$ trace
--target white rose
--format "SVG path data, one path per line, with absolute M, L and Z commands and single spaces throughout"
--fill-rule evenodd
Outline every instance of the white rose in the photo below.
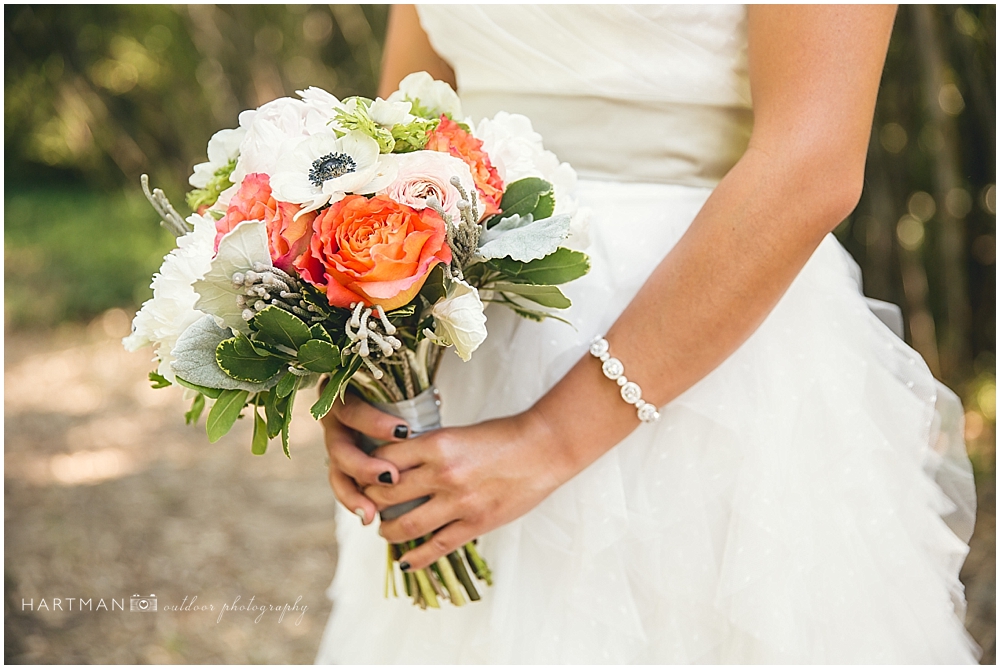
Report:
M 189 184 L 196 188 L 205 188 L 214 176 L 217 171 L 239 156 L 240 145 L 246 133 L 246 128 L 220 130 L 214 134 L 208 143 L 207 150 L 208 161 L 194 166 L 194 172 L 189 178 Z
M 567 214 L 571 216 L 570 234 L 564 245 L 582 250 L 589 245 L 588 221 L 590 212 L 580 209 L 575 197 L 577 174 L 568 163 L 560 162 L 554 153 L 544 149 L 541 135 L 533 130 L 530 120 L 526 116 L 500 111 L 491 119 L 483 119 L 476 129 L 476 137 L 483 141 L 483 147 L 504 183 L 508 184 L 529 177 L 538 177 L 552 183 L 556 203 L 554 215 Z
M 291 98 L 280 98 L 262 106 L 256 110 L 243 111 L 239 116 L 240 126 L 246 133 L 240 145 L 240 156 L 230 181 L 238 185 L 249 173 L 262 173 L 273 175 L 280 159 L 287 153 L 295 149 L 303 139 L 319 134 L 332 134 L 328 125 L 334 115 L 334 110 L 312 101 L 308 102 Z
M 193 306 L 199 297 L 192 286 L 196 280 L 201 279 L 209 269 L 214 255 L 215 224 L 212 218 L 194 214 L 187 219 L 193 226 L 193 230 L 177 239 L 178 246 L 165 257 L 159 272 L 152 279 L 153 297 L 144 303 L 133 321 L 131 334 L 123 339 L 123 346 L 130 352 L 151 344 L 156 347 L 156 356 L 159 361 L 158 373 L 173 382 L 174 374 L 170 364 L 173 359 L 172 352 L 179 336 L 193 323 L 204 315 Z
M 468 165 L 460 159 L 442 152 L 432 151 L 416 151 L 416 152 L 392 155 L 397 167 L 396 180 L 382 192 L 395 201 L 419 210 L 426 208 L 426 199 L 432 196 L 437 198 L 443 210 L 450 216 L 456 225 L 459 221 L 458 202 L 462 199 L 458 190 L 449 180 L 457 176 L 468 194 L 476 187 Z
M 427 72 L 418 72 L 407 75 L 400 83 L 399 89 L 388 97 L 387 102 L 400 102 L 408 100 L 417 102 L 436 116 L 447 114 L 456 119 L 461 118 L 461 105 L 457 95 L 450 85 L 445 82 L 433 79 Z
M 476 289 L 465 282 L 455 280 L 449 287 L 445 298 L 436 303 L 432 309 L 435 322 L 434 338 L 436 342 L 444 346 L 454 345 L 456 353 L 465 361 L 469 361 L 472 354 L 487 337 L 486 320 L 483 304 Z

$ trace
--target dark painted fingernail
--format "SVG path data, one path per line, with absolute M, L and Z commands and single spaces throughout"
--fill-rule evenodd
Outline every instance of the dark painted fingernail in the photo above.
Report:
M 408 437 L 409 431 L 408 426 L 404 425 L 397 425 L 394 430 L 394 434 L 395 438 L 400 439 L 404 439 Z
M 409 562 L 405 561 L 401 562 L 400 563 L 400 569 L 405 572 L 409 570 L 410 566 Z
M 387 471 L 379 475 L 378 479 L 381 483 L 388 484 L 393 484 L 391 472 Z

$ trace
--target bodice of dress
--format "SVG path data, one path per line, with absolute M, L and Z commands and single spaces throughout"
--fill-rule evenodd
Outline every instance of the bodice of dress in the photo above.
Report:
M 436 51 L 454 67 L 464 112 L 477 120 L 503 110 L 528 116 L 550 150 L 573 165 L 583 177 L 710 186 L 718 182 L 744 152 L 753 122 L 746 56 L 746 14 L 744 6 L 506 5 L 430 5 L 418 7 L 421 23 Z

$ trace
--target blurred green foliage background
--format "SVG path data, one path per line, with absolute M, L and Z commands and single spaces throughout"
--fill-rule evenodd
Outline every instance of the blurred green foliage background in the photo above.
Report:
M 86 321 L 113 307 L 134 308 L 150 295 L 149 278 L 173 243 L 139 193 L 139 174 L 148 173 L 180 209 L 192 165 L 204 159 L 207 140 L 217 130 L 237 125 L 237 113 L 312 84 L 342 96 L 375 92 L 387 6 L 337 5 L 181 5 L 5 6 L 5 328 L 48 328 L 65 321 Z M 863 268 L 866 294 L 901 305 L 905 317 L 907 341 L 924 356 L 934 373 L 962 396 L 966 409 L 966 433 L 977 476 L 992 500 L 995 453 L 996 386 L 995 379 L 996 230 L 995 225 L 995 5 L 901 6 L 893 34 L 876 111 L 862 201 L 835 233 Z

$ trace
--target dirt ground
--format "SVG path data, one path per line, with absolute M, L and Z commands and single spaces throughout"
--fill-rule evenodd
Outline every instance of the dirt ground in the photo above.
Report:
M 145 376 L 151 368 L 148 353 L 124 353 L 118 340 L 129 328 L 126 314 L 115 309 L 88 326 L 43 333 L 7 333 L 5 347 L 5 661 L 12 663 L 311 663 L 331 605 L 324 594 L 336 566 L 333 512 L 336 503 L 328 487 L 318 426 L 307 416 L 308 402 L 299 402 L 289 462 L 274 443 L 263 458 L 249 453 L 250 427 L 242 421 L 220 442 L 209 445 L 202 426 L 186 427 L 181 416 L 186 407 L 178 389 L 151 390 Z M 992 481 L 981 490 L 980 517 L 963 575 L 969 601 L 967 627 L 984 649 L 983 663 L 995 663 L 995 499 Z M 132 598 L 151 600 L 155 594 L 157 612 L 130 611 Z

